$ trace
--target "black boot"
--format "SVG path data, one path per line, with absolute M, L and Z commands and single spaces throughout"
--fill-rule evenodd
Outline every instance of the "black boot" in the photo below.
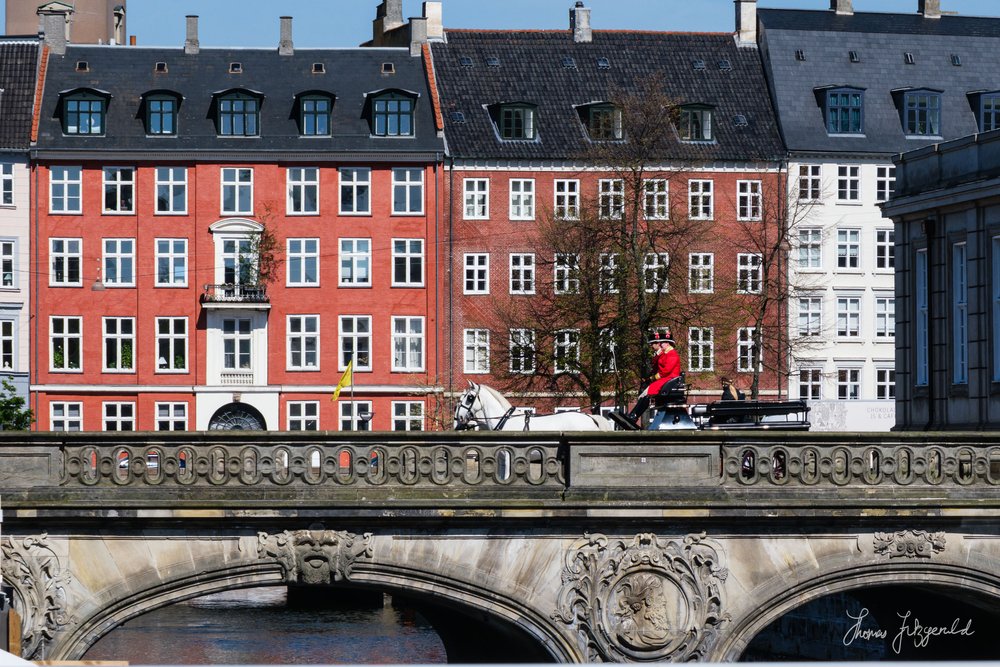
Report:
M 636 404 L 630 412 L 626 416 L 630 421 L 637 425 L 640 423 L 641 418 L 648 408 L 650 401 L 649 395 L 644 395 L 639 398 Z

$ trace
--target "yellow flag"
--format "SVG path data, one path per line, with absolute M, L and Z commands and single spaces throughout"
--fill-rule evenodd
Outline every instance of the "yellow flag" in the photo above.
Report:
M 353 381 L 352 372 L 353 358 L 348 364 L 340 380 L 336 386 L 331 401 L 337 401 L 343 388 L 347 386 L 352 385 Z

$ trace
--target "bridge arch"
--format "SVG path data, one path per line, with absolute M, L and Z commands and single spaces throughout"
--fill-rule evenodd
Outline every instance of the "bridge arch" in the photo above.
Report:
M 985 571 L 945 564 L 916 563 L 894 564 L 884 563 L 833 572 L 794 587 L 783 587 L 777 582 L 747 593 L 749 598 L 763 601 L 754 609 L 731 622 L 711 659 L 720 662 L 738 662 L 754 638 L 774 622 L 790 612 L 808 603 L 831 595 L 877 587 L 912 587 L 933 590 L 958 596 L 995 600 L 1000 606 L 1000 578 Z M 996 568 L 988 568 L 992 572 L 1000 571 Z

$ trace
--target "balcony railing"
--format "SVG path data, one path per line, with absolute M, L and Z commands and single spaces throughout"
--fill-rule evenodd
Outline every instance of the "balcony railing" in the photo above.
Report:
M 252 285 L 236 283 L 232 284 L 204 285 L 205 291 L 202 297 L 202 302 L 207 303 L 269 303 L 265 285 Z
M 254 384 L 254 373 L 251 371 L 223 371 L 220 375 L 220 384 L 225 385 L 250 385 Z

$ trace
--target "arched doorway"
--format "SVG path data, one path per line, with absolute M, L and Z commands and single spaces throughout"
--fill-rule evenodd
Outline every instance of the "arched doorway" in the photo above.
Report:
M 739 660 L 745 662 L 774 661 L 859 661 L 994 660 L 1000 657 L 1000 648 L 993 639 L 993 630 L 1000 622 L 1000 606 L 995 598 L 970 590 L 910 582 L 896 585 L 878 585 L 839 591 L 809 601 L 788 611 L 761 630 L 747 645 Z
M 220 408 L 213 414 L 208 426 L 208 430 L 244 430 L 261 431 L 266 430 L 266 423 L 262 414 L 254 407 L 241 403 L 234 402 Z

